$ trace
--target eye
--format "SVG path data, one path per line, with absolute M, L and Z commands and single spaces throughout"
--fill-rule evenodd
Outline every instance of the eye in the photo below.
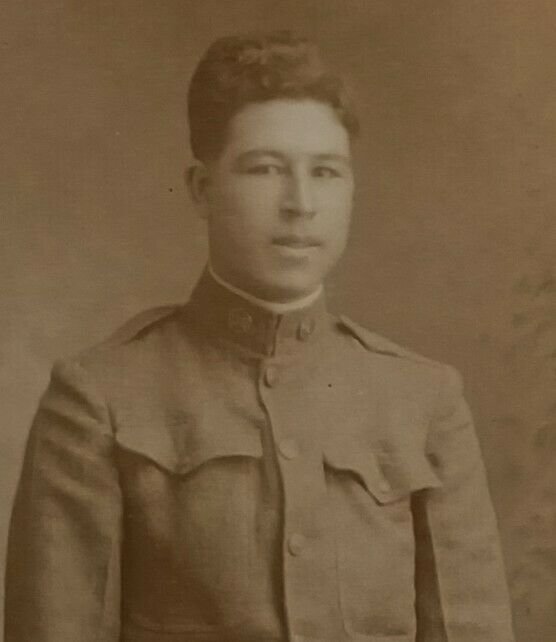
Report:
M 259 163 L 251 166 L 246 169 L 246 173 L 253 175 L 276 175 L 281 174 L 285 171 L 283 167 L 277 164 L 269 163 Z
M 314 167 L 312 171 L 312 175 L 317 178 L 336 178 L 341 177 L 341 172 L 334 167 L 321 165 Z

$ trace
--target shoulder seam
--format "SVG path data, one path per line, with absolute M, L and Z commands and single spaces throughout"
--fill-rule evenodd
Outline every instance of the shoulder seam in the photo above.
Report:
M 159 306 L 143 310 L 123 323 L 102 340 L 78 352 L 74 357 L 83 366 L 88 356 L 100 352 L 124 345 L 140 337 L 156 324 L 171 316 L 181 308 L 180 304 Z
M 436 367 L 441 368 L 445 365 L 432 359 L 431 359 L 405 348 L 386 338 L 374 333 L 358 324 L 345 315 L 340 315 L 339 319 L 342 324 L 355 339 L 368 350 L 376 353 L 394 357 L 401 358 Z
M 126 337 L 122 339 L 121 343 L 126 343 L 137 338 L 147 331 L 153 326 L 159 322 L 171 316 L 182 306 L 175 304 L 150 308 L 139 313 L 126 322 L 111 335 L 108 340 L 112 338 L 116 339 L 119 333 L 126 331 Z

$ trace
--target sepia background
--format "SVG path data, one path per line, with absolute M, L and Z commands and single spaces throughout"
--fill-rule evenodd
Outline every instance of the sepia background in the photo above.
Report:
M 28 426 L 54 359 L 95 343 L 142 308 L 186 299 L 206 258 L 204 230 L 187 199 L 181 176 L 190 159 L 185 118 L 186 83 L 201 52 L 218 35 L 257 28 L 292 27 L 315 39 L 353 85 L 364 126 L 357 152 L 359 186 L 350 251 L 329 283 L 330 307 L 401 343 L 461 369 L 476 419 L 500 524 L 519 642 L 556 641 L 556 45 L 556 4 L 551 0 L 468 0 L 457 2 L 438 0 L 163 0 L 150 2 L 95 0 L 21 0 L 3 3 L 0 9 L 0 502 L 0 559 L 3 563 L 9 514 Z

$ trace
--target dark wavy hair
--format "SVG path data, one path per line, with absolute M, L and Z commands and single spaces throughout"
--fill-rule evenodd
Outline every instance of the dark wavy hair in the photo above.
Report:
M 287 31 L 272 33 L 224 37 L 217 40 L 210 46 L 200 61 L 192 77 L 188 94 L 188 113 L 191 149 L 197 159 L 205 161 L 217 158 L 225 145 L 228 124 L 235 114 L 248 104 L 282 98 L 303 99 L 313 99 L 328 105 L 332 108 L 350 136 L 354 138 L 359 130 L 359 124 L 352 103 L 340 78 L 326 67 L 316 46 L 312 43 Z

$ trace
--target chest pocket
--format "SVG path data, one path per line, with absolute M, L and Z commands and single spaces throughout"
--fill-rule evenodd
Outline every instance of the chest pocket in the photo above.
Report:
M 352 444 L 336 444 L 325 448 L 324 463 L 336 543 L 338 579 L 341 606 L 346 630 L 361 640 L 392 639 L 409 639 L 414 629 L 414 570 L 415 548 L 411 503 L 413 493 L 440 486 L 440 482 L 425 455 L 419 452 L 388 454 L 378 453 L 367 446 L 358 448 Z
M 206 600 L 227 603 L 231 595 L 248 597 L 250 591 L 253 538 L 262 450 L 260 435 L 254 422 L 246 417 L 242 420 L 222 413 L 219 417 L 184 414 L 172 421 L 158 417 L 145 422 L 123 417 L 118 424 L 117 451 L 124 505 L 123 604 L 128 617 L 138 625 L 158 630 L 193 631 L 207 619 Z M 233 623 L 233 613 L 228 620 Z
M 441 485 L 440 481 L 424 453 L 419 452 L 393 453 L 381 453 L 366 447 L 357 448 L 351 444 L 343 445 L 336 443 L 325 448 L 324 461 L 332 476 L 346 476 L 359 483 L 377 504 L 384 505 L 409 497 L 413 492 L 428 488 L 434 488 Z

